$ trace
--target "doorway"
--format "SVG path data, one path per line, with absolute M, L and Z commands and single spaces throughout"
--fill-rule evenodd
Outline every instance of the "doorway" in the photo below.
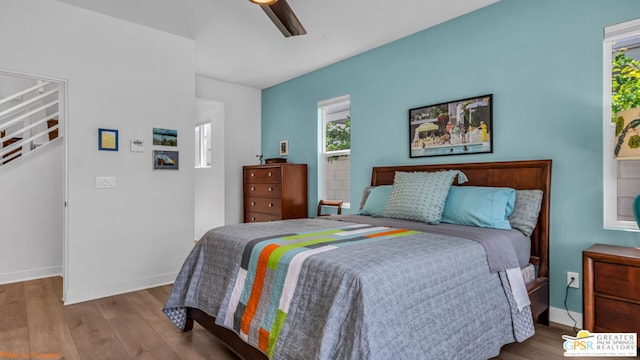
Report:
M 66 135 L 66 81 L 0 70 L 0 186 L 3 190 L 3 205 L 0 209 L 2 221 L 2 235 L 0 239 L 0 253 L 9 254 L 0 264 L 0 283 L 9 283 L 47 277 L 64 275 L 66 227 L 66 215 L 64 206 L 66 199 Z
M 203 129 L 202 124 L 210 124 L 209 146 L 203 143 L 201 131 L 196 130 L 196 159 L 194 181 L 195 210 L 194 215 L 194 232 L 195 240 L 199 239 L 210 229 L 225 224 L 225 134 L 225 108 L 223 102 L 199 98 L 196 101 L 196 119 L 193 127 Z M 210 151 L 208 161 L 198 161 L 207 159 L 206 151 Z M 199 154 L 203 154 L 206 159 L 200 159 Z

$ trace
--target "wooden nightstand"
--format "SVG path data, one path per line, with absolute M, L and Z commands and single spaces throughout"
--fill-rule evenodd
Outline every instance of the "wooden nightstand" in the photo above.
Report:
M 640 249 L 636 248 L 608 245 L 596 244 L 583 252 L 583 312 L 584 328 L 592 332 L 631 332 L 640 333 Z

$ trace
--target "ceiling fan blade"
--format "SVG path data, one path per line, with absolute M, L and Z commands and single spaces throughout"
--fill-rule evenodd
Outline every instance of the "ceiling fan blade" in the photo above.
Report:
M 282 33 L 286 37 L 301 35 L 303 35 L 307 33 L 297 17 L 291 8 L 285 0 L 278 0 L 277 2 L 271 5 L 262 5 L 260 6 L 276 26 Z

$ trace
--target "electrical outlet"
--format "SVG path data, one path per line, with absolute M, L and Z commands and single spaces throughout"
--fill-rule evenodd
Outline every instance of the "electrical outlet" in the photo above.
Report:
M 567 285 L 569 285 L 569 287 L 575 288 L 579 288 L 579 273 L 575 272 L 567 272 Z M 572 283 L 572 279 L 574 279 L 573 281 Z

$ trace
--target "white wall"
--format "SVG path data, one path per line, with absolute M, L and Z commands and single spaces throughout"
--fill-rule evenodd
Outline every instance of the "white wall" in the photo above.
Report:
M 19 91 L 24 90 L 28 88 L 37 84 L 36 80 L 31 78 L 19 76 L 15 76 L 14 74 L 8 74 L 0 73 L 0 99 L 16 93 Z
M 0 69 L 50 76 L 68 80 L 67 146 L 68 150 L 68 233 L 65 276 L 66 304 L 173 281 L 192 244 L 194 219 L 193 174 L 194 141 L 193 137 L 194 99 L 194 41 L 122 21 L 51 0 L 3 0 L 0 15 Z M 153 126 L 177 129 L 181 164 L 180 171 L 152 171 L 152 134 L 152 133 Z M 97 151 L 97 130 L 102 127 L 120 130 L 120 152 Z M 100 190 L 95 188 L 95 176 L 116 176 L 118 188 Z M 133 138 L 145 139 L 145 153 L 129 153 L 129 141 Z M 13 257 L 30 257 L 32 253 L 19 253 L 13 250 L 12 241 L 3 236 L 0 241 Z M 2 206 L 0 218 L 5 219 L 10 210 Z M 33 204 L 36 199 L 24 199 Z
M 242 223 L 242 166 L 259 164 L 255 154 L 260 154 L 261 144 L 261 90 L 216 80 L 200 76 L 196 76 L 196 93 L 199 98 L 210 99 L 220 101 L 225 104 L 225 207 L 225 224 Z
M 202 99 L 196 99 L 196 118 L 195 125 L 200 125 L 206 122 L 211 122 L 211 134 L 212 148 L 211 167 L 195 169 L 195 239 L 199 239 L 210 229 L 225 224 L 225 128 L 224 103 L 218 101 Z
M 46 150 L 30 154 L 25 161 L 15 161 L 0 169 L 0 244 L 0 254 L 4 254 L 0 263 L 0 284 L 58 275 L 62 273 L 63 253 L 63 166 L 64 147 L 61 140 L 49 145 Z

